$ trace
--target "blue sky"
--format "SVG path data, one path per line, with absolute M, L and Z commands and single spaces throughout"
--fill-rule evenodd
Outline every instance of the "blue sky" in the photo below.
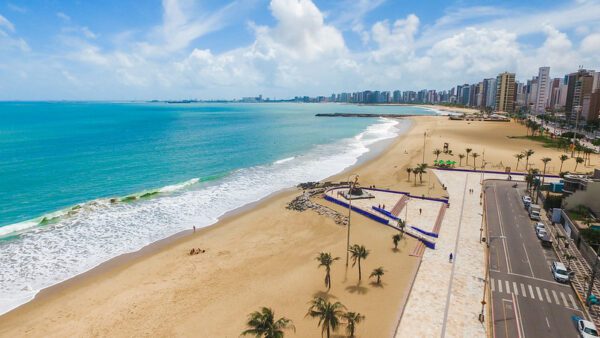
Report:
M 518 73 L 516 78 L 524 80 L 536 74 L 538 66 L 551 66 L 551 76 L 560 77 L 580 66 L 600 70 L 600 5 L 597 1 L 424 1 L 360 0 L 348 1 L 270 0 L 204 1 L 179 0 L 115 1 L 14 1 L 0 1 L 0 100 L 88 100 L 215 98 L 233 98 L 260 94 L 271 97 L 286 97 L 368 89 L 390 90 L 445 89 L 459 83 L 474 82 L 506 70 Z

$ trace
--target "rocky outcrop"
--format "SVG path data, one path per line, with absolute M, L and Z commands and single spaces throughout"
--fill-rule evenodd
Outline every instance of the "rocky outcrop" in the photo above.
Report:
M 336 224 L 343 225 L 348 225 L 348 217 L 341 214 L 334 210 L 314 202 L 310 198 L 325 192 L 325 188 L 317 188 L 319 189 L 306 190 L 299 196 L 295 198 L 288 204 L 287 209 L 293 210 L 297 211 L 302 212 L 306 210 L 311 209 L 318 213 L 320 215 L 331 218 L 335 221 Z

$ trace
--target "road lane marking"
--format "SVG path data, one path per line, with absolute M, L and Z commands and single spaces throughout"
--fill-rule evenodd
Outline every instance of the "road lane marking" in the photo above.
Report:
M 578 310 L 579 308 L 576 302 L 571 294 L 568 294 L 568 296 L 571 301 L 573 305 L 573 309 L 574 308 Z
M 514 294 L 512 295 L 515 313 L 515 317 L 517 321 L 517 325 L 519 336 L 520 337 L 524 337 L 524 329 L 522 326 L 523 321 L 522 320 L 520 310 L 518 303 L 518 299 L 516 298 Z
M 550 326 L 548 318 L 546 316 L 546 319 L 547 327 L 550 328 Z
M 512 275 L 534 280 L 544 282 L 549 283 L 553 285 L 567 288 L 571 288 L 568 285 L 559 283 L 553 280 L 547 280 L 535 277 L 533 277 L 516 273 L 507 273 L 508 275 Z
M 510 259 L 508 254 L 506 238 L 504 232 L 502 223 L 502 219 L 500 211 L 500 209 L 497 204 L 498 204 L 498 199 L 497 195 L 496 184 L 492 185 L 494 193 L 494 197 L 496 202 L 496 208 L 499 224 L 500 229 L 502 238 L 502 242 L 505 254 L 505 257 L 507 266 L 507 270 L 509 273 L 511 272 Z
M 529 292 L 532 299 L 535 299 L 535 297 L 532 286 L 530 285 L 528 285 Z
M 525 287 L 523 283 L 520 283 L 522 294 L 525 297 L 527 297 L 527 295 Z
M 542 301 L 544 300 L 541 292 L 539 287 L 537 285 L 536 287 L 536 291 L 539 299 Z
M 495 281 L 492 277 L 490 280 L 491 289 L 493 293 L 495 290 Z
M 498 288 L 500 293 L 504 292 L 502 290 L 502 281 L 500 280 L 498 280 Z
M 544 290 L 546 297 L 548 303 L 552 303 L 550 297 L 550 296 L 547 289 L 545 287 Z
M 513 282 L 513 287 L 514 293 L 518 296 L 519 294 L 517 284 L 516 282 Z
M 526 249 L 524 243 L 522 243 L 523 248 L 525 252 L 526 257 L 528 265 L 530 269 L 531 274 L 534 278 L 535 277 L 530 261 L 527 250 Z
M 565 307 L 569 307 L 569 305 L 565 297 L 563 292 L 560 292 L 561 297 L 563 301 Z
M 506 291 L 507 293 L 511 293 L 510 285 L 508 281 L 505 281 Z
M 552 293 L 556 304 L 560 305 L 560 303 L 557 296 L 556 292 L 553 290 L 552 289 Z

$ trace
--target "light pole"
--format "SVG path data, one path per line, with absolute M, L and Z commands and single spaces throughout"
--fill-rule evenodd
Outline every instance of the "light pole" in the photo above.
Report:
M 349 204 L 348 218 L 347 235 L 347 240 L 346 261 L 346 267 L 348 267 L 349 261 L 349 253 L 350 233 L 351 218 L 352 198 L 351 193 L 353 189 L 353 185 L 350 179 L 353 175 L 357 180 L 359 176 L 356 174 L 350 174 L 347 181 L 349 185 L 348 195 L 347 196 Z
M 425 163 L 425 153 L 426 139 L 427 131 L 425 131 L 424 134 L 423 152 L 423 156 L 422 163 Z

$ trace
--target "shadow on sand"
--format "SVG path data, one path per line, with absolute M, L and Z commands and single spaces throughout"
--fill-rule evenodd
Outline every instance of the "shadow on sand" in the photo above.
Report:
M 359 284 L 346 287 L 346 290 L 351 293 L 364 294 L 366 294 L 369 290 L 369 289 L 365 287 L 360 285 L 360 282 Z

